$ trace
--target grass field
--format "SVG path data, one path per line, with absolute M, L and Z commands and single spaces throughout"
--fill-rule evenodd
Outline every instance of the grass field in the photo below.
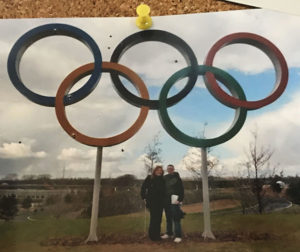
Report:
M 99 243 L 91 245 L 63 246 L 60 242 L 59 245 L 50 241 L 72 240 L 71 241 L 77 240 L 81 241 L 87 236 L 89 228 L 89 219 L 65 219 L 45 218 L 35 221 L 24 221 L 0 222 L 0 251 L 11 252 L 19 251 L 24 252 L 30 251 L 35 252 L 53 251 L 57 252 L 66 251 L 79 252 L 97 251 L 195 251 L 300 251 L 300 207 L 294 206 L 284 211 L 275 213 L 259 215 L 244 215 L 233 213 L 229 210 L 216 210 L 212 216 L 212 228 L 217 238 L 217 241 L 204 241 L 200 238 L 203 226 L 202 217 L 202 213 L 188 213 L 182 222 L 185 237 L 183 243 L 176 245 L 171 241 L 154 243 L 143 237 L 144 233 L 144 213 L 139 213 L 119 216 L 99 218 L 99 235 L 101 240 Z M 166 227 L 163 225 L 162 230 Z

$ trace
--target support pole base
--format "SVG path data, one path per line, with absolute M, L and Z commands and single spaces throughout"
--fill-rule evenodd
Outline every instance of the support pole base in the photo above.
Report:
M 202 234 L 202 238 L 203 236 L 204 240 L 208 239 L 212 239 L 215 240 L 216 239 L 212 232 L 210 231 L 204 231 Z
M 98 239 L 97 234 L 91 235 L 91 233 L 85 241 L 86 244 L 90 242 L 98 242 Z

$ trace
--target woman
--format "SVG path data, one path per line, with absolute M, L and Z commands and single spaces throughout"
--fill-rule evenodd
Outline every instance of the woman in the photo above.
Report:
M 150 212 L 150 221 L 148 233 L 151 240 L 156 241 L 161 240 L 160 234 L 161 228 L 161 224 L 163 208 L 164 204 L 165 192 L 165 182 L 163 178 L 163 170 L 162 166 L 156 166 L 151 175 L 147 176 L 142 185 L 141 190 L 141 195 L 142 199 L 146 202 L 146 206 Z

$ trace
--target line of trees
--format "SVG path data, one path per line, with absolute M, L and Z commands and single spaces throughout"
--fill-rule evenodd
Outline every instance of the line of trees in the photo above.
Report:
M 37 175 L 33 174 L 27 174 L 22 176 L 21 180 L 49 180 L 51 179 L 51 175 L 49 174 L 41 174 Z M 19 180 L 18 174 L 16 173 L 8 173 L 10 174 L 6 174 L 2 180 L 11 181 L 15 181 Z

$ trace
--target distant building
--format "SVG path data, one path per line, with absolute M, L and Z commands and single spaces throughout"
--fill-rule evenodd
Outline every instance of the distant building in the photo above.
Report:
M 0 198 L 1 198 L 5 196 L 10 196 L 14 195 L 18 200 L 22 200 L 28 197 L 29 197 L 33 200 L 43 201 L 45 200 L 50 196 L 59 196 L 63 197 L 69 193 L 73 193 L 77 194 L 77 190 L 65 189 L 54 189 L 50 190 L 40 189 L 0 189 Z

